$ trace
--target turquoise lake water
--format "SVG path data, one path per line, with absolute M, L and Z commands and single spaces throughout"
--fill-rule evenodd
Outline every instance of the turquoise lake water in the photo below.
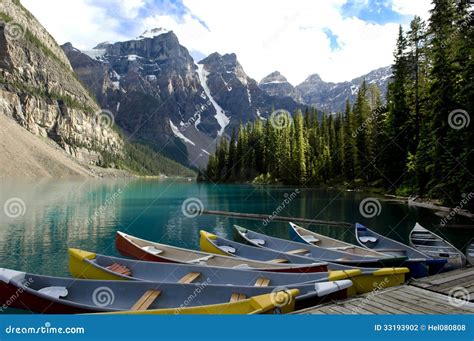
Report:
M 232 239 L 232 224 L 237 224 L 287 239 L 287 224 L 283 222 L 270 222 L 266 227 L 261 221 L 234 219 L 217 216 L 199 216 L 191 219 L 183 214 L 182 207 L 184 200 L 198 198 L 205 209 L 267 214 L 279 209 L 279 215 L 351 222 L 360 222 L 395 239 L 406 242 L 409 232 L 417 220 L 429 229 L 439 224 L 441 218 L 429 210 L 410 208 L 405 205 L 379 199 L 381 204 L 380 214 L 372 218 L 364 218 L 359 211 L 360 201 L 374 195 L 363 193 L 321 189 L 298 189 L 294 187 L 275 187 L 244 185 L 222 185 L 204 184 L 181 180 L 126 180 L 64 180 L 28 182 L 1 181 L 0 208 L 0 266 L 35 273 L 67 277 L 67 247 L 74 247 L 105 254 L 118 255 L 114 247 L 115 232 L 119 230 L 142 238 L 178 246 L 195 249 L 199 248 L 199 229 L 205 229 Z M 473 236 L 471 230 L 438 230 L 458 247 L 464 248 Z M 314 230 L 348 241 L 353 241 L 353 230 L 340 227 L 310 226 Z

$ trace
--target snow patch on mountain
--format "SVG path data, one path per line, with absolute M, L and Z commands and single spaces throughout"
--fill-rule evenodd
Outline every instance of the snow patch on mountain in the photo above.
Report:
M 221 128 L 218 133 L 219 137 L 224 133 L 225 129 L 230 122 L 230 117 L 226 116 L 225 112 L 214 99 L 208 86 L 207 83 L 208 72 L 205 70 L 204 65 L 200 64 L 196 64 L 198 69 L 197 71 L 201 85 L 206 95 L 213 106 L 216 112 L 215 117 Z
M 140 58 L 139 56 L 134 54 L 129 54 L 131 55 L 127 55 L 128 62 L 129 61 L 136 61 L 138 57 L 139 58 Z
M 194 146 L 195 146 L 195 143 L 186 137 L 174 124 L 171 120 L 169 120 L 170 126 L 174 135 L 182 140 L 183 142 L 188 143 Z
M 106 52 L 106 49 L 91 49 L 89 50 L 83 50 L 79 51 L 89 56 L 91 59 L 98 60 L 102 60 Z
M 147 38 L 152 38 L 158 36 L 162 34 L 169 33 L 170 31 L 166 29 L 162 28 L 155 28 L 153 29 L 144 31 L 141 35 L 137 37 L 137 40 L 139 40 Z

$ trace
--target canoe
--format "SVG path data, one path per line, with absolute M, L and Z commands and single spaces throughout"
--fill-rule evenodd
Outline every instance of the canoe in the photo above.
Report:
M 417 278 L 425 277 L 429 274 L 434 274 L 440 272 L 446 263 L 446 260 L 436 260 L 417 250 L 409 246 L 402 243 L 381 235 L 356 222 L 355 230 L 356 238 L 361 246 L 381 252 L 396 255 L 407 256 L 406 266 L 410 269 L 410 273 L 412 277 Z
M 430 257 L 436 259 L 443 259 L 447 261 L 443 271 L 447 271 L 465 267 L 466 263 L 466 258 L 463 253 L 447 241 L 436 234 L 423 227 L 417 222 L 409 235 L 410 245 Z
M 38 275 L 0 268 L 0 304 L 8 304 L 13 307 L 43 313 L 77 313 L 116 312 L 127 311 L 134 314 L 225 314 L 232 313 L 237 314 L 273 312 L 290 312 L 298 305 L 297 301 L 301 303 L 301 307 L 306 307 L 309 302 L 321 302 L 327 297 L 342 291 L 346 291 L 348 286 L 352 285 L 350 280 L 299 285 L 287 290 L 267 287 L 232 286 L 224 285 L 202 284 L 162 283 L 139 281 L 105 281 L 63 278 Z M 268 295 L 266 301 L 270 300 L 274 304 L 256 305 L 250 297 Z M 233 307 L 233 303 L 248 300 L 247 304 Z M 13 301 L 10 297 L 17 297 Z
M 122 255 L 140 260 L 149 261 L 173 263 L 193 264 L 215 266 L 237 269 L 253 269 L 261 271 L 300 273 L 323 272 L 327 272 L 327 264 L 322 262 L 300 265 L 269 263 L 249 260 L 245 260 L 219 255 L 176 247 L 164 244 L 157 243 L 131 236 L 119 231 L 116 235 L 116 248 Z
M 72 276 L 77 278 L 103 280 L 133 280 L 166 283 L 189 283 L 200 284 L 208 282 L 217 285 L 258 286 L 269 286 L 278 287 L 299 284 L 341 280 L 348 279 L 362 272 L 357 269 L 346 271 L 338 271 L 311 273 L 287 273 L 269 272 L 197 265 L 150 262 L 133 260 L 102 255 L 86 251 L 69 248 L 69 269 Z
M 395 257 L 369 249 L 328 237 L 303 228 L 291 222 L 289 224 L 289 231 L 290 239 L 294 241 L 315 246 L 320 248 L 341 251 L 362 256 L 367 256 L 379 258 L 383 262 L 383 266 L 400 266 L 406 259 L 406 257 L 396 256 Z
M 406 267 L 396 267 L 374 268 L 356 267 L 328 262 L 328 269 L 331 271 L 348 271 L 358 270 L 362 272 L 360 274 L 351 276 L 351 280 L 353 281 L 353 286 L 349 290 L 349 296 L 371 292 L 375 289 L 387 288 L 400 285 L 404 283 L 406 279 L 406 275 L 410 270 Z M 276 242 L 285 241 L 278 238 L 272 237 L 262 234 L 257 233 L 236 225 L 233 226 L 240 239 L 263 250 L 271 251 L 275 253 L 275 256 L 281 252 L 270 248 L 272 245 L 277 245 Z M 278 245 L 282 245 L 280 242 Z
M 306 257 L 295 255 L 280 251 L 268 250 L 247 245 L 223 238 L 208 232 L 201 230 L 200 233 L 200 250 L 206 252 L 221 255 L 234 257 L 253 260 L 273 263 L 292 264 L 299 265 L 317 263 L 318 260 Z
M 472 243 L 467 247 L 466 253 L 467 261 L 470 263 L 468 264 L 474 265 L 474 243 Z
M 253 246 L 260 246 L 261 242 L 267 248 L 271 249 L 291 255 L 302 256 L 312 259 L 314 261 L 322 261 L 357 267 L 374 267 L 379 268 L 384 266 L 382 261 L 378 258 L 366 256 L 357 255 L 345 252 L 320 248 L 310 244 L 302 245 L 301 243 L 289 240 L 272 237 L 243 228 L 248 238 L 246 238 L 238 232 L 240 227 L 233 225 L 237 232 L 236 237 Z

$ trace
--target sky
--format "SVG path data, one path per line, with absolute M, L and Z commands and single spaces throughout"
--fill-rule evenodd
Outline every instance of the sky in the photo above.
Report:
M 258 81 L 269 73 L 278 70 L 294 85 L 301 83 L 310 75 L 316 73 L 324 80 L 335 82 L 350 80 L 376 68 L 391 65 L 399 24 L 407 27 L 414 14 L 428 20 L 431 0 L 203 0 L 22 0 L 23 5 L 30 10 L 60 44 L 70 42 L 79 49 L 89 49 L 104 41 L 116 42 L 134 39 L 147 29 L 161 27 L 173 31 L 197 61 L 215 51 L 221 54 L 235 53 L 247 74 Z

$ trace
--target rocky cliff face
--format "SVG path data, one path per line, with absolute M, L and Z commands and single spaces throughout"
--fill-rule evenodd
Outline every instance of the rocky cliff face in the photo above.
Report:
M 135 40 L 111 44 L 103 43 L 90 51 L 80 51 L 68 44 L 61 46 L 65 52 L 79 77 L 95 95 L 103 107 L 113 112 L 117 123 L 131 139 L 144 143 L 184 164 L 195 166 L 205 165 L 209 153 L 213 151 L 214 141 L 220 129 L 219 123 L 215 118 L 215 111 L 213 107 L 206 104 L 208 100 L 202 87 L 194 61 L 186 49 L 180 45 L 175 33 L 164 30 L 152 30 L 143 34 Z
M 0 5 L 0 114 L 11 117 L 32 133 L 52 139 L 72 156 L 87 163 L 100 163 L 103 154 L 120 154 L 123 143 L 119 137 L 110 127 L 111 118 L 102 112 L 75 75 L 67 57 L 51 36 L 31 14 L 16 1 L 3 0 Z
M 229 119 L 229 126 L 227 130 L 230 133 L 233 129 L 237 129 L 240 123 L 244 123 L 249 121 L 253 121 L 259 118 L 267 118 L 275 109 L 283 109 L 293 112 L 304 107 L 289 97 L 276 97 L 268 94 L 259 87 L 257 82 L 246 74 L 243 68 L 238 61 L 235 54 L 228 54 L 222 55 L 214 53 L 198 63 L 203 66 L 207 76 L 207 84 L 215 100 L 225 109 Z
M 233 128 L 237 127 L 240 123 L 270 114 L 272 107 L 293 110 L 299 106 L 293 100 L 289 99 L 273 98 L 262 91 L 254 80 L 248 77 L 234 54 L 225 55 L 213 54 L 199 63 L 195 62 L 185 47 L 181 46 L 175 34 L 163 29 L 155 29 L 143 33 L 138 39 L 111 44 L 103 43 L 90 51 L 78 51 L 70 43 L 62 46 L 78 76 L 95 95 L 103 107 L 114 113 L 118 124 L 130 138 L 147 144 L 184 164 L 199 167 L 206 165 L 209 154 L 214 151 L 217 139 L 229 136 Z

